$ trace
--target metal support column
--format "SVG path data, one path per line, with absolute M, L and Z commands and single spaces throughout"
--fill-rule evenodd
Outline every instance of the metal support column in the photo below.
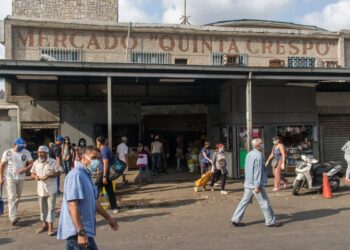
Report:
M 108 76 L 107 79 L 107 100 L 108 118 L 108 145 L 112 150 L 112 127 L 113 123 L 112 118 L 112 81 L 111 76 Z
M 252 76 L 252 72 L 249 72 L 246 89 L 246 113 L 247 139 L 247 150 L 250 151 L 251 149 L 252 131 L 253 127 L 252 126 L 252 79 L 251 81 Z

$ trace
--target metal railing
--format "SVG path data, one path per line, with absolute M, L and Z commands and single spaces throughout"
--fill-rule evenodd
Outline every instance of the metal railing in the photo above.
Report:
M 133 51 L 133 50 L 129 52 L 129 62 L 134 63 L 145 64 L 143 63 L 152 64 L 171 64 L 171 55 L 169 52 L 149 51 Z
M 217 66 L 233 65 L 240 66 L 248 66 L 248 55 L 246 54 L 241 53 L 237 54 L 228 53 L 220 52 L 211 52 L 209 56 L 209 61 L 210 65 Z M 225 62 L 224 57 L 226 56 L 232 56 L 236 57 L 235 62 L 234 64 L 229 63 Z
M 81 49 L 69 48 L 61 48 L 47 47 L 45 48 L 40 48 L 40 52 L 41 54 L 40 58 L 41 60 L 52 61 L 58 61 L 77 62 L 81 62 L 82 60 L 82 51 Z

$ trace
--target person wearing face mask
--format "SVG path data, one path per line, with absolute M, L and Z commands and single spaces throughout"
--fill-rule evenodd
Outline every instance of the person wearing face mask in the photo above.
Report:
M 102 136 L 99 136 L 96 140 L 96 144 L 97 146 L 101 152 L 102 160 L 102 164 L 99 164 L 99 170 L 100 174 L 97 180 L 96 179 L 96 184 L 98 188 L 98 194 L 100 194 L 103 188 L 104 187 L 107 193 L 109 200 L 110 206 L 110 210 L 108 210 L 108 213 L 116 213 L 120 211 L 117 209 L 117 205 L 115 193 L 113 189 L 113 182 L 109 179 L 110 169 L 111 165 L 114 164 L 114 159 L 112 151 L 109 148 L 106 144 L 106 138 Z
M 237 207 L 231 219 L 232 226 L 238 227 L 245 226 L 245 224 L 241 222 L 243 218 L 245 211 L 247 207 L 252 201 L 253 197 L 257 198 L 258 203 L 265 218 L 265 223 L 267 227 L 279 227 L 283 225 L 275 220 L 275 215 L 271 206 L 265 189 L 265 185 L 267 184 L 267 176 L 266 169 L 264 165 L 264 157 L 262 151 L 262 141 L 260 138 L 256 138 L 251 141 L 253 150 L 248 153 L 246 157 L 245 164 L 245 174 L 244 191 L 244 195 Z
M 227 174 L 228 172 L 226 166 L 226 161 L 224 152 L 224 148 L 225 148 L 224 144 L 217 144 L 216 147 L 216 151 L 213 156 L 212 172 L 213 172 L 211 183 L 211 191 L 214 191 L 214 185 L 218 180 L 221 175 L 221 194 L 226 195 L 229 193 L 225 190 L 225 186 Z
M 37 181 L 37 191 L 39 203 L 40 211 L 40 217 L 42 224 L 41 228 L 37 229 L 37 233 L 42 233 L 48 231 L 48 235 L 52 236 L 56 234 L 54 230 L 53 225 L 55 218 L 56 194 L 55 196 L 56 188 L 56 182 L 55 178 L 60 174 L 60 168 L 57 163 L 56 160 L 48 157 L 49 149 L 48 147 L 43 145 L 39 147 L 38 152 L 38 159 L 34 161 L 33 166 L 31 170 L 31 175 L 33 179 Z
M 87 146 L 82 156 L 81 161 L 77 163 L 76 167 L 70 171 L 65 179 L 63 200 L 61 208 L 60 219 L 57 238 L 60 240 L 66 240 L 66 250 L 86 249 L 97 250 L 98 248 L 94 240 L 96 233 L 96 213 L 100 214 L 108 223 L 114 231 L 118 230 L 118 225 L 114 219 L 103 209 L 97 198 L 97 192 L 96 187 L 93 182 L 91 172 L 95 171 L 99 163 L 99 159 L 101 158 L 100 150 L 93 146 Z
M 287 184 L 288 182 L 284 177 L 281 172 L 285 170 L 286 156 L 285 146 L 282 143 L 280 137 L 277 136 L 273 137 L 273 143 L 274 145 L 271 153 L 265 164 L 267 166 L 271 160 L 271 164 L 274 176 L 275 177 L 274 182 L 274 186 L 273 191 L 275 192 L 279 191 L 279 185 L 282 184 L 284 185 L 284 188 L 287 188 Z
M 0 165 L 0 184 L 1 186 L 5 183 L 4 174 L 6 168 L 6 178 L 8 197 L 8 204 L 9 218 L 12 225 L 16 226 L 18 223 L 17 211 L 21 196 L 25 177 L 25 173 L 31 169 L 33 162 L 32 156 L 29 151 L 25 149 L 25 141 L 21 138 L 16 139 L 12 148 L 5 151 L 3 154 Z

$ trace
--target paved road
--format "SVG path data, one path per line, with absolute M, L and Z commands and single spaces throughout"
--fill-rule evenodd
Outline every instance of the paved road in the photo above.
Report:
M 292 196 L 290 190 L 285 190 L 278 193 L 271 193 L 272 186 L 268 186 L 271 202 L 279 220 L 285 224 L 282 228 L 266 228 L 259 208 L 255 202 L 248 208 L 244 221 L 248 224 L 243 228 L 233 228 L 229 222 L 233 210 L 239 201 L 242 194 L 242 183 L 231 181 L 227 186 L 230 195 L 224 196 L 217 192 L 193 192 L 192 181 L 179 182 L 170 179 L 143 186 L 132 185 L 127 189 L 118 190 L 122 195 L 119 201 L 124 210 L 115 216 L 119 223 L 121 229 L 117 232 L 112 232 L 101 218 L 97 217 L 97 241 L 100 249 L 126 249 L 130 250 L 157 249 L 161 250 L 180 249 L 192 250 L 197 249 L 300 249 L 349 249 L 350 243 L 349 231 L 350 211 L 349 203 L 350 195 L 350 189 L 343 187 L 341 192 L 337 193 L 334 199 L 326 200 L 316 194 L 307 194 L 296 197 Z M 0 218 L 0 249 L 65 249 L 65 242 L 59 241 L 44 234 L 34 234 L 39 225 L 38 207 L 35 192 L 35 183 L 29 180 L 25 184 L 25 189 L 23 201 L 20 205 L 20 212 L 23 226 L 19 228 L 11 228 L 5 215 Z M 189 180 L 195 177 L 187 176 Z

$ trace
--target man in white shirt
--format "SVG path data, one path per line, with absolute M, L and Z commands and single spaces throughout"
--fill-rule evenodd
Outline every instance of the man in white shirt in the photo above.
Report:
M 161 157 L 163 153 L 163 144 L 164 143 L 160 142 L 160 138 L 159 135 L 157 135 L 153 138 L 156 139 L 152 142 L 151 147 L 152 165 L 152 172 L 154 175 L 157 171 L 157 175 L 161 173 Z
M 41 228 L 36 233 L 42 233 L 48 231 L 48 235 L 52 236 L 56 234 L 53 227 L 53 224 L 55 217 L 56 194 L 55 196 L 56 188 L 56 178 L 60 173 L 60 168 L 55 159 L 49 158 L 48 156 L 49 152 L 49 148 L 46 146 L 40 146 L 38 150 L 38 158 L 33 164 L 31 171 L 32 178 L 37 181 L 37 192 L 39 197 L 40 214 L 40 218 L 43 224 Z
M 117 151 L 118 159 L 124 162 L 128 165 L 128 150 L 128 146 L 126 145 L 127 141 L 127 137 L 123 136 L 125 137 L 122 137 L 122 141 L 117 147 Z M 126 179 L 126 175 L 128 171 L 128 166 L 127 167 L 124 172 L 122 176 L 122 181 L 125 186 L 128 182 Z
M 33 162 L 32 156 L 29 151 L 25 149 L 25 142 L 23 138 L 18 138 L 11 149 L 6 150 L 3 154 L 0 165 L 0 185 L 3 185 L 5 183 L 4 174 L 6 168 L 6 178 L 8 197 L 9 218 L 12 225 L 15 226 L 18 224 L 17 211 L 22 192 L 25 177 L 25 173 L 31 169 Z

